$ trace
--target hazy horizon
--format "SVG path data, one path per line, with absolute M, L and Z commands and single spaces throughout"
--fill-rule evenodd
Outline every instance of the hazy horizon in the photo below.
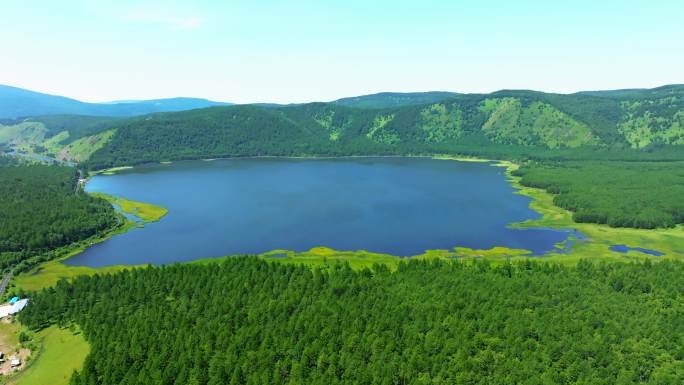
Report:
M 370 4 L 356 0 L 333 5 L 301 0 L 286 4 L 263 0 L 237 4 L 214 1 L 183 2 L 70 0 L 58 3 L 40 0 L 26 4 L 6 3 L 0 6 L 5 21 L 0 25 L 0 41 L 7 56 L 0 63 L 0 84 L 92 102 L 190 97 L 237 103 L 265 102 L 286 103 L 325 101 L 380 92 L 450 91 L 464 93 L 486 93 L 504 89 L 524 89 L 561 93 L 595 90 L 657 87 L 662 85 L 684 83 L 684 54 L 679 48 L 682 37 L 679 17 L 684 13 L 684 3 L 670 0 L 654 2 L 640 0 L 595 2 L 583 0 L 565 4 L 526 0 L 520 2 L 427 0 L 419 4 L 406 1 L 380 1 Z
M 67 95 L 55 94 L 33 89 L 28 89 L 9 84 L 0 84 L 0 86 L 7 86 L 50 95 L 55 96 L 65 97 L 83 102 L 102 104 L 110 104 L 133 103 L 152 100 L 173 99 L 178 98 L 201 99 L 205 99 L 216 102 L 239 104 L 267 104 L 271 103 L 280 104 L 295 104 L 321 102 L 331 102 L 341 99 L 359 97 L 383 93 L 418 93 L 441 92 L 448 92 L 462 94 L 480 94 L 478 93 L 467 93 L 456 90 L 437 90 L 397 91 L 380 91 L 369 94 L 360 94 L 341 96 L 333 99 L 325 100 L 312 100 L 297 102 L 273 102 L 267 99 L 257 101 L 240 103 L 229 100 L 217 100 L 208 98 L 201 96 L 173 95 L 156 98 L 142 99 L 123 99 L 115 100 L 93 101 L 85 100 Z M 605 89 L 588 89 L 571 92 L 559 92 L 556 94 L 570 94 L 582 92 L 599 91 L 610 91 L 634 89 L 649 89 L 658 88 L 666 86 L 681 85 L 678 83 L 669 83 L 646 88 L 642 87 L 611 88 Z M 552 93 L 548 91 L 527 88 L 513 89 L 505 89 L 501 88 L 487 93 L 502 91 L 538 91 Z

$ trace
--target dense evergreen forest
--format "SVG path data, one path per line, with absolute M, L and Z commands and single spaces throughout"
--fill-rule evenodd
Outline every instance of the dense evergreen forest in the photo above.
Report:
M 684 382 L 684 263 L 675 262 L 596 265 L 582 260 L 576 267 L 529 261 L 492 267 L 486 262 L 413 261 L 401 264 L 395 273 L 380 265 L 372 270 L 354 271 L 342 264 L 322 270 L 263 261 L 243 256 L 214 265 L 176 265 L 135 270 L 119 274 L 77 278 L 71 283 L 64 282 L 33 297 L 31 305 L 20 316 L 21 321 L 37 330 L 52 324 L 67 325 L 74 322 L 81 327 L 92 348 L 81 372 L 74 375 L 71 384 L 214 384 L 622 384 L 675 384 Z
M 614 227 L 629 227 L 644 228 L 671 227 L 684 221 L 684 162 L 625 162 L 567 161 L 565 162 L 533 162 L 519 169 L 516 174 L 522 177 L 521 183 L 527 186 L 543 188 L 556 195 L 553 202 L 557 205 L 574 212 L 574 221 L 607 224 Z
M 0 166 L 5 166 L 16 165 L 18 164 L 17 159 L 13 157 L 0 154 Z
M 118 223 L 118 218 L 110 203 L 81 192 L 77 187 L 78 171 L 73 167 L 18 164 L 10 158 L 0 158 L 0 225 L 0 269 L 11 266 L 30 256 L 81 240 L 115 227 Z

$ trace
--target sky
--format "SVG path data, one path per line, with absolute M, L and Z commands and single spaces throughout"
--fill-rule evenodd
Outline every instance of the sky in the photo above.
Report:
M 257 102 L 287 103 L 328 100 L 385 91 L 407 92 L 437 90 L 471 93 L 491 92 L 502 89 L 527 89 L 565 93 L 587 90 L 652 87 L 684 82 L 684 0 L 373 0 L 316 1 L 236 0 L 211 1 L 103 0 L 0 0 L 0 83 L 92 102 L 186 96 L 240 103 Z

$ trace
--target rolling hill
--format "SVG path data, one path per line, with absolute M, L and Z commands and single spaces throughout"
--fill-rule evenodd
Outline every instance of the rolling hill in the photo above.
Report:
M 430 92 L 398 93 L 394 92 L 386 92 L 346 98 L 342 98 L 332 102 L 334 104 L 350 107 L 365 108 L 386 108 L 434 103 L 459 95 L 459 93 L 438 91 L 432 91 Z
M 672 85 L 646 90 L 625 90 L 554 94 L 532 91 L 504 90 L 488 94 L 457 94 L 441 92 L 413 93 L 385 93 L 342 99 L 333 102 L 286 105 L 249 105 L 215 106 L 184 111 L 154 113 L 143 116 L 110 117 L 61 114 L 0 121 L 0 144 L 24 151 L 50 154 L 81 162 L 86 161 L 95 168 L 168 160 L 241 156 L 273 155 L 277 156 L 348 155 L 464 154 L 495 157 L 558 157 L 591 158 L 619 156 L 648 157 L 654 155 L 678 158 L 684 143 L 684 85 Z M 179 98 L 116 104 L 95 104 L 93 108 L 120 108 L 127 111 L 202 107 L 206 101 Z M 50 100 L 72 106 L 92 105 L 65 98 L 47 96 Z M 34 93 L 12 88 L 13 93 L 35 97 Z
M 220 107 L 172 113 L 154 114 L 121 122 L 116 133 L 109 142 L 93 154 L 90 165 L 97 168 L 166 160 L 239 156 L 278 155 L 298 156 L 315 155 L 390 155 L 453 153 L 503 157 L 510 156 L 561 156 L 581 152 L 583 157 L 596 157 L 613 152 L 650 153 L 663 146 L 674 152 L 680 152 L 684 141 L 684 99 L 678 96 L 684 86 L 668 86 L 666 91 L 642 90 L 640 96 L 633 94 L 550 94 L 532 91 L 501 91 L 490 94 L 458 95 L 433 103 L 385 108 L 362 108 L 345 106 L 338 103 L 314 103 L 276 108 L 266 108 L 256 105 Z

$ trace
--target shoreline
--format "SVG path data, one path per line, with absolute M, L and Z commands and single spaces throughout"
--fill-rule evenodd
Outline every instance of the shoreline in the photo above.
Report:
M 519 229 L 548 227 L 554 229 L 573 229 L 584 236 L 584 239 L 575 239 L 570 252 L 566 254 L 552 253 L 544 256 L 556 260 L 563 260 L 573 264 L 582 259 L 600 260 L 614 262 L 644 261 L 642 260 L 684 259 L 684 223 L 671 228 L 645 229 L 612 227 L 602 224 L 575 222 L 572 217 L 573 213 L 557 206 L 553 202 L 555 195 L 550 193 L 543 189 L 521 185 L 522 178 L 511 174 L 520 166 L 512 162 L 507 162 L 512 165 L 506 172 L 510 182 L 518 194 L 530 197 L 530 208 L 542 215 L 539 219 L 523 221 L 510 224 L 511 227 Z M 620 244 L 628 244 L 632 247 L 640 247 L 661 252 L 663 256 L 655 256 L 631 250 L 625 253 L 615 251 L 610 248 Z
M 346 159 L 383 158 L 419 158 L 439 160 L 450 160 L 466 162 L 486 163 L 513 162 L 506 160 L 488 159 L 463 155 L 433 154 L 426 154 L 422 155 L 354 155 L 332 156 L 290 156 L 268 155 L 240 156 L 209 158 L 199 158 L 172 160 L 168 160 L 142 163 L 131 165 L 118 166 L 89 172 L 89 176 L 102 175 L 112 175 L 118 172 L 133 169 L 139 167 L 157 165 L 168 165 L 181 162 L 203 161 L 208 162 L 226 160 L 251 159 L 282 159 L 305 160 L 323 160 Z
M 575 263 L 582 258 L 586 258 L 618 261 L 641 260 L 645 258 L 654 258 L 658 259 L 684 257 L 684 252 L 675 251 L 676 245 L 671 247 L 653 246 L 664 242 L 673 235 L 684 243 L 684 226 L 680 225 L 673 229 L 659 230 L 648 230 L 621 228 L 613 228 L 603 225 L 573 222 L 571 212 L 553 205 L 553 195 L 542 189 L 523 186 L 520 182 L 521 178 L 511 174 L 522 165 L 510 160 L 499 160 L 457 156 L 440 154 L 441 155 L 385 155 L 381 156 L 361 155 L 334 157 L 297 157 L 263 156 L 181 160 L 177 162 L 246 159 L 298 159 L 309 160 L 376 158 L 419 158 L 468 162 L 489 163 L 494 167 L 504 167 L 506 179 L 514 189 L 513 193 L 530 197 L 529 207 L 542 216 L 538 219 L 533 219 L 507 224 L 511 228 L 523 229 L 532 228 L 569 232 L 569 237 L 562 243 L 561 248 L 537 255 L 519 250 L 498 246 L 487 249 L 476 250 L 455 246 L 451 249 L 427 250 L 422 253 L 408 258 L 454 258 L 455 253 L 460 258 L 485 258 L 492 261 L 525 259 L 530 258 L 548 258 L 560 263 Z M 371 252 L 364 250 L 335 250 L 323 246 L 300 252 L 283 250 L 278 251 L 302 262 L 310 258 L 320 258 L 320 250 L 326 250 L 324 258 L 353 259 L 359 257 L 375 259 L 379 262 L 391 257 L 397 261 L 407 257 Z M 63 266 L 62 271 L 69 276 L 79 275 L 68 271 L 72 269 L 88 269 L 95 273 L 113 268 L 120 270 L 148 265 L 114 265 L 99 267 L 75 266 L 61 264 L 65 260 L 85 249 L 45 262 Z M 655 257 L 632 251 L 621 253 L 611 250 L 611 246 L 624 243 L 662 251 L 666 256 Z M 137 166 L 122 166 L 116 168 L 101 170 L 91 176 L 113 172 L 133 169 Z M 207 260 L 220 261 L 234 256 L 223 256 L 176 263 L 194 263 Z M 86 248 L 129 230 L 130 227 L 122 231 L 117 231 L 87 246 Z M 266 259 L 274 250 L 256 255 Z M 159 163 L 146 163 L 138 166 L 161 164 Z
M 61 254 L 57 257 L 37 264 L 25 271 L 15 274 L 11 281 L 12 288 L 16 290 L 33 291 L 52 286 L 58 282 L 61 278 L 70 279 L 79 275 L 90 275 L 100 273 L 116 272 L 134 268 L 142 267 L 147 265 L 115 265 L 98 268 L 92 268 L 84 266 L 72 266 L 61 263 L 93 246 L 106 241 L 117 235 L 123 234 L 140 225 L 122 216 L 124 222 L 119 226 L 99 235 L 88 238 L 74 245 L 68 245 L 54 251 Z
M 422 258 L 439 256 L 443 258 L 475 258 L 496 256 L 497 257 L 517 257 L 538 258 L 547 256 L 548 254 L 561 252 L 565 253 L 569 252 L 575 238 L 568 238 L 554 248 L 542 253 L 535 253 L 529 250 L 514 249 L 499 245 L 484 249 L 470 249 L 456 244 L 448 249 L 427 249 L 418 254 L 407 256 L 393 255 L 387 253 L 363 250 L 335 250 L 322 245 L 309 250 L 293 251 L 283 251 L 295 255 L 301 255 L 310 253 L 314 250 L 326 249 L 337 254 L 349 256 L 354 255 L 371 255 L 379 258 L 390 257 L 400 260 L 404 258 Z M 343 159 L 356 159 L 393 158 L 445 160 L 464 162 L 487 163 L 494 167 L 504 167 L 506 171 L 506 181 L 512 185 L 514 194 L 519 194 L 520 188 L 513 184 L 510 173 L 519 167 L 519 164 L 508 160 L 498 160 L 440 154 L 434 155 L 386 155 L 382 156 L 364 155 L 356 155 L 336 157 L 297 157 L 263 156 L 182 160 L 178 162 L 248 159 L 281 159 L 314 160 Z M 555 228 L 548 226 L 538 226 L 539 229 L 546 229 L 550 231 L 559 231 L 572 235 L 578 231 L 573 228 Z M 153 166 L 161 164 L 169 164 L 169 162 L 161 162 L 159 163 L 148 163 L 140 166 Z M 115 169 L 120 170 L 130 170 L 137 166 L 123 166 Z M 211 258 L 200 258 L 196 260 L 215 259 L 220 260 L 228 256 L 219 256 Z M 263 256 L 271 255 L 273 250 L 254 255 Z M 175 262 L 176 263 L 193 263 L 193 261 Z M 519 222 L 512 222 L 509 226 L 514 224 Z

